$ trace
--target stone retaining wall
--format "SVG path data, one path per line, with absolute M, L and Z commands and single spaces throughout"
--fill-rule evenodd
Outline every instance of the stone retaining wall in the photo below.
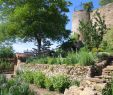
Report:
M 40 71 L 44 73 L 48 76 L 52 76 L 60 74 L 66 75 L 70 77 L 70 79 L 75 80 L 79 80 L 80 81 L 86 78 L 88 75 L 91 67 L 87 66 L 83 67 L 84 66 L 74 66 L 60 65 L 55 65 L 41 64 L 34 64 L 36 65 L 30 64 L 23 64 L 25 65 L 21 66 L 21 70 L 23 71 L 27 70 L 34 71 Z

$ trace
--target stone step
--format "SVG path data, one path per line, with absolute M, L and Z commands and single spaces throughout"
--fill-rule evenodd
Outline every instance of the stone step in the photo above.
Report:
M 112 76 L 113 74 L 113 73 L 110 73 L 102 72 L 102 75 L 107 76 L 105 75 Z
M 93 84 L 94 90 L 101 92 L 105 86 L 107 84 L 105 83 L 96 83 L 98 84 Z
M 93 78 L 88 78 L 90 79 L 86 79 L 89 80 L 90 82 L 101 83 L 106 83 L 106 80 L 105 79 Z
M 113 71 L 113 66 L 107 66 L 107 67 L 102 70 L 104 71 Z
M 104 79 L 112 79 L 113 77 L 111 76 L 105 75 L 101 75 L 103 76 L 95 76 L 95 78 Z

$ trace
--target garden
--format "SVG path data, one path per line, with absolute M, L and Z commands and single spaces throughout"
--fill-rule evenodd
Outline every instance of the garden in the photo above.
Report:
M 62 66 L 66 67 L 70 66 L 70 69 L 66 72 L 75 76 L 75 73 L 71 72 L 71 70 L 75 71 L 74 67 L 78 66 L 83 67 L 96 67 L 100 63 L 107 60 L 109 63 L 109 57 L 113 57 L 113 28 L 107 28 L 104 17 L 103 18 L 97 10 L 95 13 L 94 18 L 90 18 L 90 13 L 93 9 L 93 2 L 88 2 L 83 4 L 83 10 L 87 12 L 90 21 L 80 21 L 79 30 L 81 34 L 74 33 L 71 34 L 71 31 L 65 28 L 68 21 L 68 17 L 65 13 L 69 12 L 68 8 L 72 3 L 64 0 L 59 1 L 57 0 L 23 0 L 25 1 L 19 0 L 18 1 L 12 0 L 0 0 L 2 21 L 0 24 L 0 81 L 0 95 L 36 95 L 35 91 L 30 88 L 30 85 L 34 85 L 38 88 L 45 89 L 49 91 L 54 91 L 59 93 L 64 94 L 65 90 L 73 86 L 79 87 L 81 82 L 76 79 L 72 80 L 68 75 L 63 74 L 51 75 L 47 75 L 43 72 L 38 70 L 33 70 L 37 68 L 33 68 L 32 70 L 17 70 L 15 75 L 8 79 L 6 75 L 9 72 L 14 72 L 14 65 L 16 65 L 17 60 L 15 56 L 15 53 L 12 47 L 9 43 L 13 43 L 17 41 L 27 42 L 34 42 L 38 49 L 33 49 L 34 56 L 30 57 L 26 59 L 25 65 L 33 66 L 37 66 L 37 64 L 41 64 L 42 66 L 46 64 L 53 73 L 53 67 L 49 67 L 48 65 L 53 66 L 53 65 L 58 66 Z M 102 91 L 102 95 L 113 95 L 113 81 L 110 81 L 107 85 Z M 58 47 L 51 51 L 51 43 L 54 42 L 61 43 Z M 80 76 L 81 72 L 77 71 Z M 81 35 L 82 35 L 82 40 L 80 40 Z M 111 60 L 110 61 L 111 66 Z

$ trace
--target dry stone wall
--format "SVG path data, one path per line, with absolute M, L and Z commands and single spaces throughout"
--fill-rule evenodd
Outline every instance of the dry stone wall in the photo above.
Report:
M 60 65 L 55 65 L 41 64 L 37 64 L 33 65 L 29 64 L 24 64 L 21 69 L 21 70 L 26 71 L 24 70 L 36 71 L 40 71 L 44 73 L 48 76 L 53 76 L 61 74 L 59 75 L 65 75 L 70 76 L 68 77 L 72 80 L 79 80 L 80 81 L 84 79 L 88 76 L 90 69 L 90 67 L 88 66 L 85 67 L 81 66 L 74 66 Z

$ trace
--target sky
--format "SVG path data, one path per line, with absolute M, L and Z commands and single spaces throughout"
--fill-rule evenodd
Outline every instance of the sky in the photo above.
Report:
M 68 12 L 67 15 L 69 19 L 69 21 L 67 25 L 66 26 L 67 29 L 71 30 L 72 28 L 72 15 L 74 11 L 74 10 L 78 10 L 81 9 L 81 3 L 83 3 L 87 2 L 92 1 L 94 5 L 94 9 L 96 9 L 100 7 L 99 4 L 99 0 L 71 0 L 69 1 L 73 3 L 72 4 L 69 8 L 70 12 L 69 10 L 69 14 Z M 23 43 L 20 42 L 13 44 L 13 47 L 16 53 L 17 52 L 23 52 L 25 50 L 32 50 L 30 49 L 35 48 L 37 47 L 33 44 L 35 43 Z M 52 46 L 55 47 L 55 46 L 56 45 Z

